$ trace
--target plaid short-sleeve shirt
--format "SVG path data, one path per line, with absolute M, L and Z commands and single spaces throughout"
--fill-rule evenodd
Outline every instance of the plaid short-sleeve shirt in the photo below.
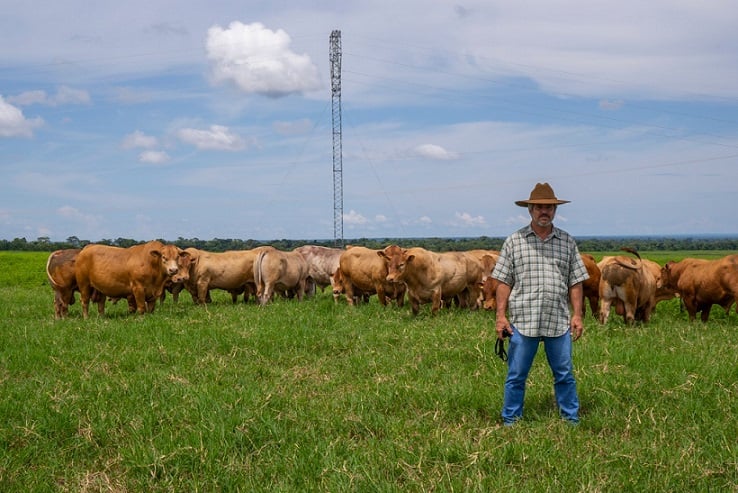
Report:
M 573 237 L 561 229 L 554 227 L 552 233 L 544 240 L 538 237 L 529 225 L 509 236 L 505 241 L 500 252 L 492 277 L 512 287 L 508 307 L 508 314 L 510 321 L 523 335 L 531 337 L 555 337 L 563 335 L 569 329 L 569 288 L 585 280 L 589 277 Z

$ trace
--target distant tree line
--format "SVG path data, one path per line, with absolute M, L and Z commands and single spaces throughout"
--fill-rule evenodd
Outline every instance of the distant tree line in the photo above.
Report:
M 581 237 L 576 239 L 580 250 L 588 252 L 612 252 L 627 246 L 640 251 L 711 250 L 738 250 L 738 236 L 734 237 L 685 237 L 681 238 L 659 237 Z M 390 244 L 397 244 L 404 247 L 417 246 L 439 252 L 443 251 L 481 249 L 499 250 L 505 238 L 480 236 L 475 238 L 362 238 L 345 240 L 343 245 L 360 245 L 379 250 Z M 286 239 L 267 241 L 216 238 L 208 240 L 180 238 L 175 241 L 160 241 L 175 244 L 181 248 L 192 247 L 207 251 L 220 252 L 228 250 L 246 250 L 266 245 L 271 245 L 278 249 L 287 251 L 306 244 L 312 244 L 330 247 L 340 246 L 332 240 L 290 240 Z M 51 251 L 69 248 L 80 248 L 92 242 L 72 236 L 61 242 L 53 242 L 47 237 L 40 237 L 33 241 L 22 238 L 16 238 L 12 241 L 0 240 L 0 251 Z M 123 247 L 127 247 L 144 242 L 139 240 L 123 238 L 105 239 L 95 243 Z

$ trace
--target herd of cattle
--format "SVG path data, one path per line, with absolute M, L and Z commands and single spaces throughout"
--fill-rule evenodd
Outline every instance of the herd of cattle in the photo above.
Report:
M 500 253 L 494 250 L 475 250 L 437 253 L 420 247 L 406 248 L 394 245 L 378 250 L 357 246 L 340 249 L 308 244 L 290 251 L 282 251 L 270 246 L 222 252 L 212 252 L 151 241 L 126 248 L 95 244 L 79 249 L 58 250 L 50 254 L 45 268 L 54 293 L 54 311 L 56 319 L 65 318 L 79 291 L 83 317 L 87 318 L 90 301 L 97 304 L 99 313 L 104 315 L 106 301 L 128 300 L 129 311 L 142 314 L 153 311 L 158 301 L 163 301 L 168 290 L 176 303 L 180 291 L 187 290 L 196 304 L 210 303 L 210 290 L 217 289 L 229 292 L 234 302 L 242 295 L 245 302 L 252 296 L 263 306 L 276 295 L 301 300 L 330 285 L 336 302 L 343 296 L 350 306 L 365 301 L 375 294 L 382 305 L 393 302 L 402 307 L 407 297 L 415 316 L 423 304 L 430 304 L 433 315 L 443 306 L 455 305 L 461 308 L 494 310 L 497 281 L 490 276 Z M 632 255 L 607 256 L 598 262 L 589 253 L 581 255 L 590 277 L 584 284 L 584 298 L 601 323 L 606 324 L 612 307 L 629 324 L 639 321 L 648 322 L 657 303 L 679 296 L 692 322 L 700 312 L 702 321 L 708 321 L 711 305 L 718 305 L 728 311 L 738 299 L 738 254 L 714 260 L 688 258 L 661 266 L 656 262 L 641 258 L 635 250 L 623 249 Z

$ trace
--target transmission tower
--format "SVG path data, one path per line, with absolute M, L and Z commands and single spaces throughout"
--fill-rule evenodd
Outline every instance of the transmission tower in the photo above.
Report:
M 344 242 L 343 233 L 343 189 L 342 166 L 342 134 L 341 111 L 341 30 L 333 30 L 330 36 L 330 53 L 329 58 L 331 70 L 332 119 L 333 168 L 334 221 L 334 242 L 336 246 L 342 247 Z

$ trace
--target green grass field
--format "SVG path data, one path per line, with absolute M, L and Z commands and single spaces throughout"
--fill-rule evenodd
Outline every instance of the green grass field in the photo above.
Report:
M 556 491 L 738 491 L 738 315 L 715 308 L 708 324 L 689 323 L 677 300 L 660 303 L 649 325 L 626 327 L 616 314 L 602 327 L 588 313 L 585 334 L 573 347 L 583 418 L 578 428 L 567 425 L 557 417 L 550 376 L 541 350 L 529 381 L 524 420 L 514 427 L 502 427 L 499 417 L 505 366 L 494 354 L 494 318 L 492 313 L 443 310 L 432 318 L 426 305 L 415 318 L 409 308 L 381 307 L 375 300 L 364 306 L 335 305 L 329 292 L 304 302 L 279 301 L 262 308 L 251 303 L 232 305 L 228 293 L 213 292 L 214 302 L 206 308 L 193 305 L 186 293 L 176 306 L 170 298 L 150 316 L 128 315 L 126 304 L 108 305 L 106 317 L 81 318 L 79 302 L 71 307 L 69 320 L 53 321 L 52 291 L 43 273 L 47 253 L 0 253 L 0 492 L 83 491 L 129 492 L 328 491 Z

